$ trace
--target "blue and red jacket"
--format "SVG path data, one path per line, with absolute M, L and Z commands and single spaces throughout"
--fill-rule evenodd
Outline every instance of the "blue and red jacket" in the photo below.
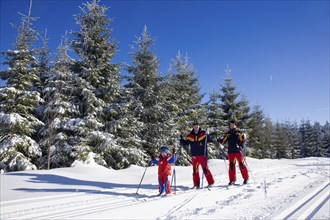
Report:
M 186 139 L 181 139 L 180 142 L 183 145 L 190 145 L 190 150 L 191 156 L 204 156 L 204 152 L 206 157 L 207 155 L 207 142 L 212 142 L 213 140 L 213 138 L 209 135 L 206 134 L 206 131 L 202 130 L 201 131 L 201 127 L 197 133 L 194 132 L 194 128 L 186 137 Z
M 171 175 L 171 163 L 174 163 L 176 160 L 176 156 L 170 155 L 172 154 L 168 154 L 164 157 L 163 158 L 161 154 L 159 157 L 152 159 L 152 163 L 158 165 L 158 175 Z

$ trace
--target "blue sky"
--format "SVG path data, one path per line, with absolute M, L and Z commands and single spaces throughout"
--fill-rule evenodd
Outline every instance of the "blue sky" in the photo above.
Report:
M 210 92 L 214 89 L 219 91 L 225 75 L 225 69 L 229 66 L 234 83 L 239 91 L 247 97 L 250 105 L 260 104 L 266 114 L 274 121 L 282 121 L 286 120 L 295 121 L 299 123 L 303 120 L 319 121 L 323 125 L 329 118 L 329 1 L 308 0 L 276 1 L 240 1 L 194 0 L 190 1 L 160 0 L 146 0 L 142 1 L 124 0 L 101 0 L 100 4 L 111 8 L 107 12 L 109 18 L 114 19 L 110 26 L 113 30 L 112 37 L 119 42 L 119 50 L 114 61 L 131 61 L 129 54 L 131 45 L 136 40 L 135 36 L 140 36 L 145 24 L 156 41 L 154 48 L 160 60 L 160 72 L 165 75 L 172 59 L 176 57 L 178 51 L 189 56 L 191 62 L 196 70 L 206 101 Z M 55 51 L 65 31 L 78 30 L 73 15 L 80 12 L 79 7 L 87 1 L 73 0 L 33 0 L 32 17 L 39 17 L 33 26 L 41 33 L 47 28 L 50 50 Z M 29 6 L 29 0 L 0 0 L 1 13 L 0 22 L 0 51 L 11 49 L 17 34 L 10 24 L 19 24 L 21 18 L 18 12 L 27 14 Z M 1 63 L 1 69 L 5 68 Z

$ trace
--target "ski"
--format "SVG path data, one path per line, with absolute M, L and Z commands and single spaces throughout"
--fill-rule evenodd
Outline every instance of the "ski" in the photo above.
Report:
M 205 189 L 209 189 L 207 190 L 211 191 L 211 188 L 215 186 L 213 185 L 208 185 L 203 188 Z
M 238 187 L 242 187 L 250 184 L 246 183 L 241 183 L 243 184 L 233 183 L 235 184 L 227 185 L 227 189 L 235 187 L 235 188 Z
M 205 189 L 212 190 L 210 188 L 214 185 L 207 185 L 209 186 L 202 187 L 198 187 L 194 186 L 186 190 L 183 191 L 197 190 Z

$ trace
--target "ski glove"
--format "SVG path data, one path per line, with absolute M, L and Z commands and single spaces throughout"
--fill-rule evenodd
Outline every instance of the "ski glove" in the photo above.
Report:
M 235 146 L 241 151 L 243 150 L 244 146 L 238 145 Z
M 185 145 L 185 141 L 182 136 L 181 134 L 180 137 L 180 143 L 181 145 Z
M 149 154 L 152 161 L 155 157 L 154 158 L 154 153 L 153 152 L 149 152 Z
M 172 154 L 175 155 L 176 153 L 176 146 L 174 146 L 172 150 Z

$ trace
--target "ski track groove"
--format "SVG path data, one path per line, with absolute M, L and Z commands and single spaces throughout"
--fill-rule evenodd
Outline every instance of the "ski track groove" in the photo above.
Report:
M 312 219 L 319 209 L 321 209 L 326 203 L 326 202 L 330 200 L 329 189 L 330 183 L 328 182 L 325 184 L 323 184 L 315 190 L 293 205 L 283 212 L 276 216 L 276 219 L 285 219 L 283 220 L 292 219 Z
M 160 197 L 152 195 L 137 195 L 129 198 L 125 197 L 119 198 L 117 196 L 111 195 L 111 191 L 105 190 L 95 190 L 94 193 L 81 193 L 65 194 L 61 196 L 57 196 L 56 204 L 51 204 L 39 206 L 37 205 L 33 207 L 33 204 L 41 203 L 53 196 L 30 199 L 31 203 L 31 208 L 19 209 L 12 211 L 1 213 L 1 219 L 60 219 L 84 215 L 122 207 L 129 206 L 145 202 L 151 202 L 160 199 L 165 199 L 168 197 Z M 18 200 L 5 202 L 6 207 L 4 208 L 10 209 L 14 206 L 18 206 L 23 201 Z M 176 191 L 176 194 L 170 196 L 175 196 L 186 195 L 195 192 L 195 190 L 185 190 L 181 191 Z M 71 197 L 69 201 L 65 201 L 70 195 Z M 108 192 L 110 195 L 104 194 Z M 133 191 L 131 195 L 134 195 Z M 191 196 L 195 197 L 196 195 Z M 118 193 L 117 189 L 116 193 Z
M 176 212 L 186 205 L 201 193 L 199 192 L 194 192 L 196 193 L 192 195 L 187 198 L 182 202 L 175 206 L 170 210 L 166 213 L 160 217 L 156 218 L 159 219 L 164 219 L 164 217 L 166 217 Z M 190 192 L 190 190 L 187 191 Z
M 125 189 L 115 189 L 115 192 L 108 189 L 103 189 L 90 192 L 78 192 L 67 194 L 52 196 L 18 200 L 1 202 L 2 211 L 0 219 L 60 219 L 89 214 L 122 207 L 135 205 L 141 203 L 154 201 L 160 199 L 166 199 L 150 193 L 155 190 L 149 190 L 143 195 L 135 194 L 134 192 L 130 193 Z M 259 183 L 252 178 L 253 181 L 247 185 L 233 186 L 226 189 L 225 185 L 218 185 L 211 187 L 211 191 L 205 189 L 201 190 L 193 190 L 189 189 L 176 191 L 176 195 L 172 195 L 167 198 L 194 193 L 193 195 L 189 195 L 182 201 L 169 210 L 163 215 L 156 219 L 161 219 L 179 211 L 195 198 L 200 196 L 202 192 L 211 192 L 214 190 L 235 190 L 242 187 L 242 192 L 235 194 L 236 198 L 249 197 L 254 191 L 261 190 L 265 190 L 265 197 L 267 188 L 275 186 L 279 183 L 288 178 L 294 178 L 298 175 L 308 175 L 308 172 L 301 171 L 295 174 L 291 173 L 277 179 L 269 178 L 267 182 Z M 330 199 L 329 191 L 327 191 L 330 184 L 329 181 L 326 185 L 322 184 L 323 188 L 319 187 L 311 193 L 305 196 L 303 202 L 299 201 L 277 216 L 278 219 L 290 219 L 297 216 L 307 219 L 311 219 Z M 277 174 L 282 171 L 278 168 L 267 167 L 250 173 L 256 177 L 269 172 L 270 170 Z M 31 202 L 30 208 L 15 208 L 27 201 Z M 216 205 L 224 205 L 233 200 L 231 196 Z M 55 205 L 47 203 L 53 198 L 55 198 Z M 126 196 L 128 192 L 132 196 Z M 10 210 L 4 212 L 4 208 Z M 324 193 L 326 196 L 319 196 Z M 311 200 L 314 204 L 310 205 Z M 43 203 L 42 206 L 37 204 Z
M 119 201 L 136 200 L 136 197 L 128 198 L 119 198 L 112 195 L 107 195 L 107 193 L 111 194 L 111 191 L 106 190 L 96 190 L 92 192 L 85 193 L 85 192 L 80 193 L 64 194 L 60 196 L 39 197 L 39 198 L 28 199 L 11 201 L 1 203 L 2 208 L 1 219 L 35 219 L 43 216 L 47 218 L 51 217 L 53 212 L 54 217 L 60 213 L 69 213 L 72 211 L 72 207 L 79 207 L 91 205 L 87 207 L 94 207 L 90 204 L 101 204 L 111 199 L 111 203 L 115 203 Z M 31 208 L 20 209 L 20 203 L 27 200 L 30 201 Z M 45 204 L 55 197 L 57 202 L 53 204 L 43 205 L 37 205 L 41 203 Z M 19 207 L 12 211 L 10 209 L 15 209 L 15 205 Z M 3 211 L 6 209 L 10 211 Z M 32 205 L 35 204 L 35 206 Z

